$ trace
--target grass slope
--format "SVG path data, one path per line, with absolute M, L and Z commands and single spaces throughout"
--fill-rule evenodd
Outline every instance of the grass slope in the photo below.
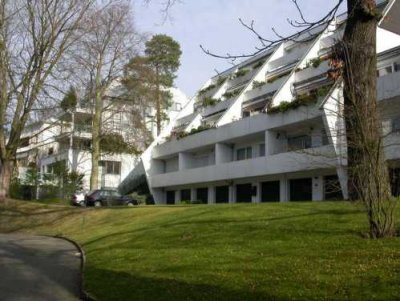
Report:
M 359 234 L 366 231 L 365 214 L 352 204 L 344 203 L 302 203 L 242 205 L 163 207 L 144 207 L 124 209 L 75 209 L 14 202 L 11 207 L 0 209 L 0 230 L 4 232 L 20 231 L 39 234 L 63 235 L 76 240 L 84 247 L 87 257 L 85 288 L 100 300 L 148 300 L 152 301 L 183 300 L 216 300 L 220 301 L 267 300 L 400 300 L 400 239 L 374 240 L 365 239 Z

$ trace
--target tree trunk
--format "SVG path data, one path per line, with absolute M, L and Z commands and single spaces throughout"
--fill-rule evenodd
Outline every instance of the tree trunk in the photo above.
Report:
M 159 72 L 160 71 L 156 70 L 156 123 L 157 131 L 156 136 L 160 135 L 161 131 L 161 127 L 162 119 L 161 114 L 162 116 L 161 107 L 161 90 L 159 76 Z
M 345 63 L 344 78 L 344 116 L 346 128 L 349 182 L 349 197 L 353 200 L 360 200 L 365 204 L 368 214 L 370 229 L 370 235 L 375 238 L 389 236 L 394 233 L 394 203 L 391 197 L 388 169 L 385 160 L 382 142 L 381 121 L 377 107 L 376 74 L 377 63 L 376 46 L 376 33 L 378 20 L 375 0 L 348 0 L 348 9 L 349 15 L 343 41 L 343 59 Z
M 2 160 L 0 167 L 0 202 L 3 202 L 9 195 L 9 190 L 11 182 L 14 169 L 14 162 L 13 160 L 5 159 L 7 160 Z

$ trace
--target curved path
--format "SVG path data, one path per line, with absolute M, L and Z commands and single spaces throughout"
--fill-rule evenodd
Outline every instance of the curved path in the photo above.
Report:
M 0 300 L 9 301 L 63 300 L 67 301 L 72 300 L 80 300 L 80 279 L 81 255 L 75 246 L 71 243 L 62 239 L 39 236 L 31 236 L 15 234 L 0 234 Z

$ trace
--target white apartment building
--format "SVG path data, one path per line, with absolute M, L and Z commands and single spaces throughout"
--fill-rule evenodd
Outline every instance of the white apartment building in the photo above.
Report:
M 84 175 L 84 189 L 89 191 L 92 164 L 91 159 L 91 134 L 93 110 L 92 105 L 84 102 L 79 102 L 74 112 L 66 112 L 56 113 L 54 117 L 32 123 L 26 127 L 21 138 L 21 144 L 17 152 L 18 177 L 24 179 L 28 166 L 34 164 L 42 175 L 52 174 L 56 163 L 64 162 L 69 171 L 76 171 Z M 128 142 L 134 145 L 140 150 L 144 150 L 146 141 L 142 130 L 135 128 L 134 118 L 138 118 L 132 109 L 132 104 L 117 97 L 121 87 L 114 84 L 107 94 L 102 115 L 102 133 L 119 134 Z M 138 156 L 126 153 L 111 154 L 102 152 L 99 164 L 99 188 L 116 188 L 129 173 L 138 161 Z M 172 88 L 173 104 L 167 113 L 170 119 L 175 119 L 188 99 L 179 89 Z M 145 121 L 147 130 L 154 135 L 152 108 L 143 108 L 142 117 Z
M 284 42 L 210 79 L 195 96 L 188 105 L 143 154 L 140 161 L 118 188 L 124 194 L 147 186 L 157 204 L 175 204 L 185 201 L 205 203 L 276 202 L 311 200 L 316 201 L 347 198 L 346 147 L 342 119 L 339 112 L 343 98 L 342 83 L 333 81 L 328 75 L 332 47 L 343 37 L 346 15 L 339 17 L 326 28 L 322 26 L 299 37 L 297 42 Z M 400 1 L 381 2 L 385 17 L 377 29 L 378 64 L 377 68 L 378 100 L 383 126 L 386 157 L 391 169 L 393 193 L 398 195 L 400 191 L 400 25 Z

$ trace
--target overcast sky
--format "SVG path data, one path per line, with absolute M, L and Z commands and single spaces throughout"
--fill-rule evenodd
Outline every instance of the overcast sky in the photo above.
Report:
M 200 44 L 215 52 L 224 54 L 228 52 L 232 54 L 248 53 L 254 50 L 257 42 L 253 35 L 239 24 L 238 17 L 248 22 L 254 20 L 256 28 L 267 38 L 275 37 L 272 31 L 272 27 L 282 34 L 292 33 L 294 29 L 287 23 L 287 18 L 297 18 L 298 14 L 291 0 L 184 0 L 170 11 L 171 19 L 163 23 L 163 19 L 160 9 L 160 4 L 164 0 L 154 1 L 149 6 L 143 5 L 141 1 L 137 0 L 135 7 L 135 23 L 141 32 L 155 33 L 163 33 L 171 36 L 180 43 L 183 54 L 181 60 L 181 65 L 175 85 L 190 97 L 204 84 L 207 79 L 216 74 L 215 69 L 221 72 L 231 66 L 229 62 L 208 56 L 201 51 Z M 314 20 L 328 11 L 335 4 L 336 0 L 298 0 L 305 14 L 310 20 Z

